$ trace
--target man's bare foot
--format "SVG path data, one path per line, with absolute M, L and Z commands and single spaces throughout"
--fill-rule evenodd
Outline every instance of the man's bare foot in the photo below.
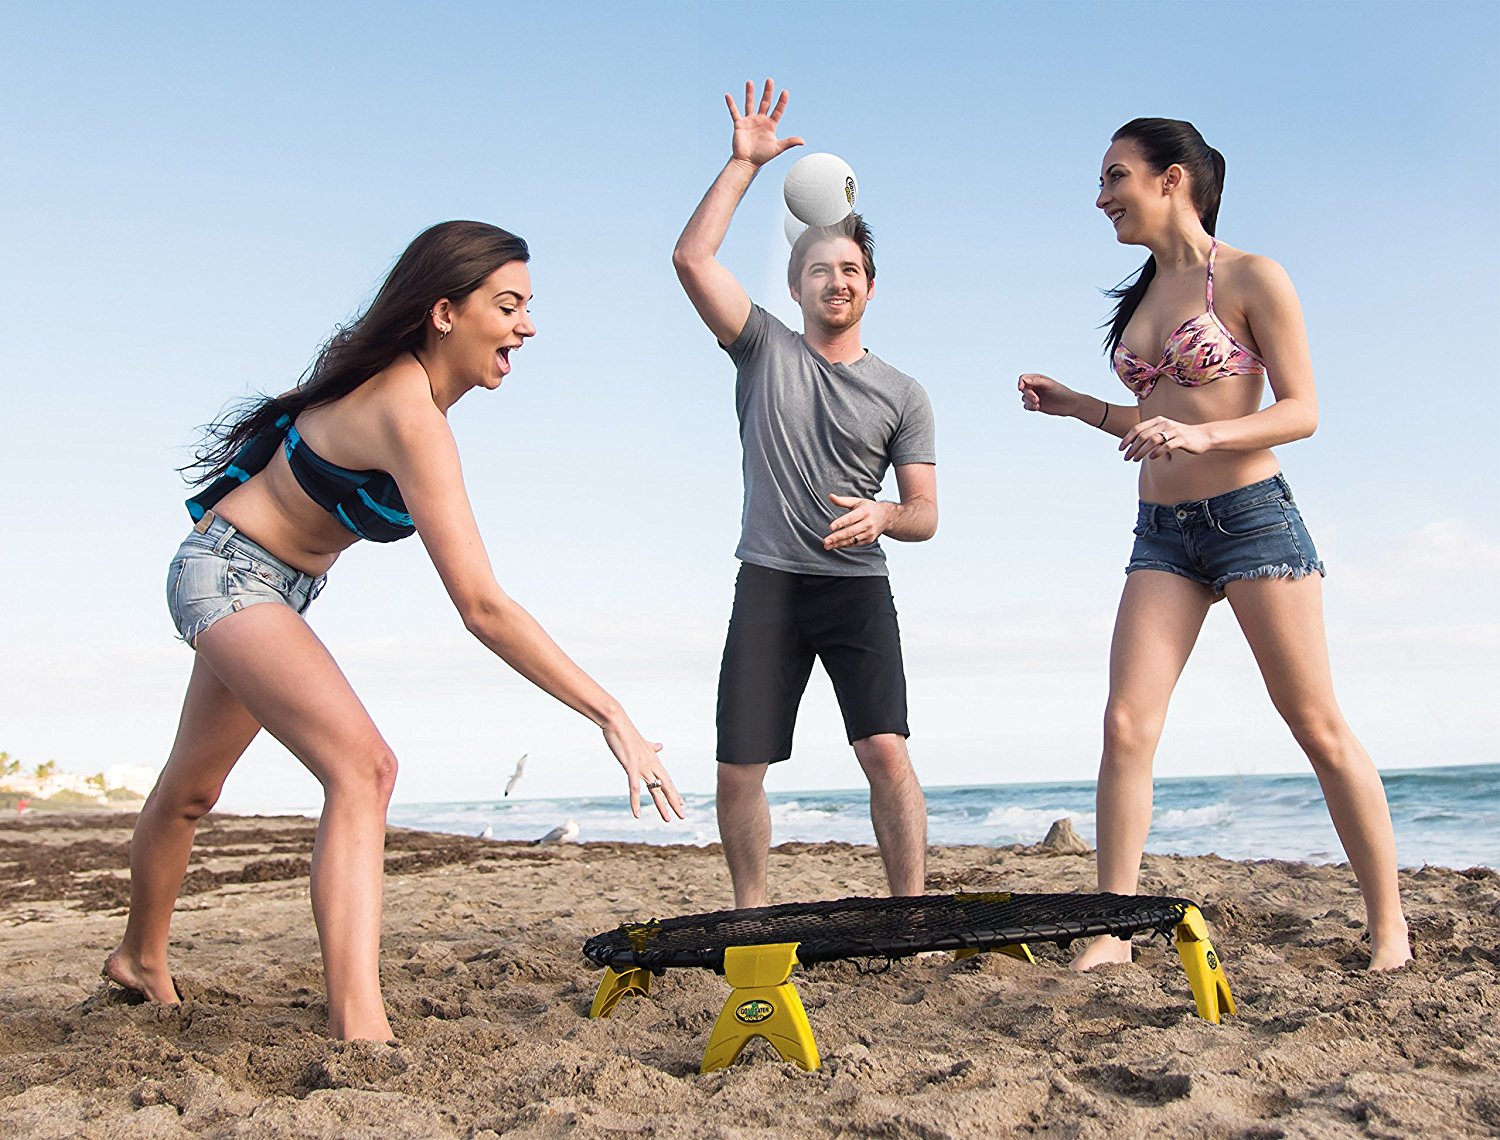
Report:
M 1104 964 L 1129 964 L 1132 960 L 1131 941 L 1108 936 L 1101 936 L 1092 940 L 1070 963 L 1070 969 L 1076 972 L 1082 972 Z
M 1374 971 L 1398 970 L 1413 961 L 1407 928 L 1404 921 L 1398 930 L 1388 935 L 1378 936 L 1371 930 L 1371 952 L 1369 970 Z
M 180 1004 L 181 998 L 169 971 L 164 968 L 156 970 L 147 969 L 136 962 L 121 949 L 117 949 L 108 956 L 101 972 L 105 979 L 129 991 L 140 994 L 148 1001 L 169 1005 Z

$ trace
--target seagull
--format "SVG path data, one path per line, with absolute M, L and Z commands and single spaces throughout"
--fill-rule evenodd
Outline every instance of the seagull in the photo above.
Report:
M 493 838 L 493 829 L 491 825 L 487 824 L 482 827 L 482 829 L 475 834 L 477 838 L 489 840 Z
M 562 825 L 553 829 L 537 840 L 533 844 L 546 844 L 571 842 L 579 835 L 580 827 L 576 820 L 569 819 Z
M 513 772 L 506 783 L 503 794 L 504 796 L 508 797 L 521 778 L 523 774 L 528 754 L 523 754 L 517 761 Z

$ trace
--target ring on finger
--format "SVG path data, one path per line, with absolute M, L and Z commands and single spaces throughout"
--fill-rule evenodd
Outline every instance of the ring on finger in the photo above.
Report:
M 649 791 L 653 791 L 663 788 L 663 783 L 659 780 L 648 780 L 644 786 Z

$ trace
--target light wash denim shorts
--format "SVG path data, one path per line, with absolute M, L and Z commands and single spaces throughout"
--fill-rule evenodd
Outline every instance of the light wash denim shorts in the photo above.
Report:
M 1327 575 L 1284 477 L 1279 475 L 1205 500 L 1166 505 L 1140 502 L 1132 556 L 1125 572 L 1148 569 L 1174 573 L 1209 586 L 1217 596 L 1222 596 L 1227 582 L 1252 578 L 1300 578 L 1312 573 Z
M 236 530 L 231 524 L 208 511 L 181 545 L 171 563 L 167 580 L 168 607 L 181 639 L 193 647 L 200 634 L 218 620 L 254 604 L 271 603 L 286 605 L 303 614 L 326 582 L 326 575 L 314 577 L 291 567 Z

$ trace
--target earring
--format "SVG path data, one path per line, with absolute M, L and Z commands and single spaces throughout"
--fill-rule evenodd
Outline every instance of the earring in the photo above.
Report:
M 439 330 L 439 340 L 444 339 L 450 330 L 446 327 L 441 327 Z

